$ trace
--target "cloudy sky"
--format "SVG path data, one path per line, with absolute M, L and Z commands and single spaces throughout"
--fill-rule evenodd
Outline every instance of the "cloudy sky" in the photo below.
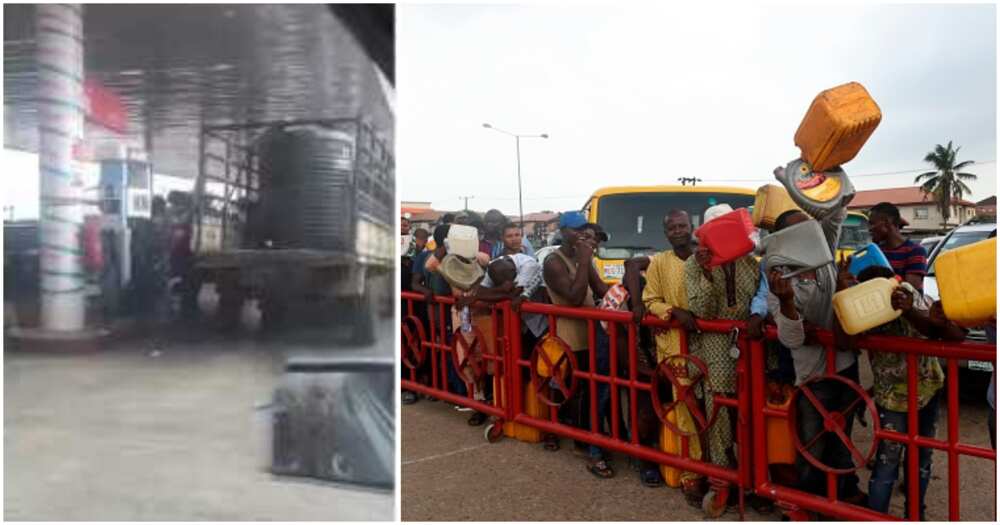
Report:
M 914 176 L 925 168 L 922 157 L 937 144 L 951 140 L 962 147 L 960 158 L 982 163 L 969 170 L 981 177 L 972 186 L 974 201 L 996 193 L 996 10 L 992 5 L 809 6 L 651 6 L 608 7 L 400 5 L 397 9 L 398 132 L 397 151 L 398 194 L 402 200 L 431 201 L 436 209 L 459 209 L 462 196 L 474 195 L 469 207 L 480 210 L 495 207 L 513 215 L 517 212 L 514 139 L 482 127 L 483 121 L 517 133 L 549 133 L 551 139 L 522 139 L 521 159 L 526 211 L 577 209 L 600 186 L 628 184 L 675 184 L 678 176 L 698 176 L 705 182 L 755 188 L 770 181 L 772 168 L 799 156 L 792 137 L 809 104 L 819 91 L 851 80 L 863 83 L 883 110 L 883 121 L 860 154 L 844 167 L 860 190 L 912 185 Z

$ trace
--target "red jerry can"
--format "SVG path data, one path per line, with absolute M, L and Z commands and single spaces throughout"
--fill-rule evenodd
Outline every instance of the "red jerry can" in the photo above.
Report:
M 712 253 L 711 267 L 716 267 L 736 260 L 751 253 L 755 246 L 751 236 L 755 230 L 749 213 L 746 208 L 740 208 L 723 215 L 699 227 L 694 233 L 700 243 Z

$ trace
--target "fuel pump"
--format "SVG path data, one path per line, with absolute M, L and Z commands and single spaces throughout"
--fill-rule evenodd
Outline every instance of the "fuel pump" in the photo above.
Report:
M 134 272 L 136 237 L 149 229 L 153 196 L 152 171 L 146 156 L 142 151 L 118 143 L 98 151 L 98 161 L 100 166 L 99 187 L 99 197 L 102 216 L 102 235 L 105 258 L 101 282 L 102 291 L 111 311 L 116 313 L 123 291 L 132 288 Z

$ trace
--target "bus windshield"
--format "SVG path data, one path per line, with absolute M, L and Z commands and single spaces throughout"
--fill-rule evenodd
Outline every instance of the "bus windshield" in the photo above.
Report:
M 637 254 L 658 252 L 669 248 L 663 229 L 663 219 L 668 211 L 676 209 L 686 211 L 691 219 L 694 230 L 700 225 L 703 211 L 712 205 L 726 203 L 735 209 L 741 207 L 751 207 L 754 201 L 754 195 L 718 193 L 676 192 L 657 193 L 633 193 L 603 196 L 597 200 L 597 221 L 610 237 L 599 249 L 598 256 L 603 259 L 625 259 Z
M 842 226 L 838 245 L 838 249 L 857 250 L 866 246 L 871 242 L 871 238 L 868 228 L 868 221 L 864 216 L 848 214 Z

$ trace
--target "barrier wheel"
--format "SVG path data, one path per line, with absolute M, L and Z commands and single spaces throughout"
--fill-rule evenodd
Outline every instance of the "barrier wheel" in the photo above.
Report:
M 539 400 L 550 407 L 559 407 L 573 397 L 577 387 L 578 379 L 574 373 L 578 366 L 575 355 L 566 343 L 558 336 L 547 335 L 538 342 L 533 349 L 530 357 L 530 366 L 531 384 Z M 551 398 L 546 387 L 553 382 L 555 390 L 561 394 L 563 400 L 557 401 Z M 556 353 L 558 357 L 553 358 L 552 353 Z
M 414 316 L 405 316 L 401 322 L 401 330 L 402 338 L 401 342 L 402 360 L 403 365 L 410 369 L 416 369 L 422 365 L 426 357 L 426 350 L 422 344 L 426 339 L 426 333 L 420 320 Z
M 673 355 L 665 358 L 658 364 L 650 384 L 653 407 L 659 420 L 674 433 L 689 437 L 701 435 L 714 423 L 721 406 L 715 403 L 711 414 L 706 415 L 702 409 L 695 394 L 695 390 L 698 385 L 704 383 L 708 375 L 707 365 L 699 358 L 689 355 Z M 695 432 L 681 430 L 678 424 L 668 421 L 668 414 L 683 402 L 694 422 Z M 660 400 L 659 387 L 664 379 L 677 391 L 676 398 L 666 405 Z M 689 365 L 693 365 L 696 371 L 693 378 L 691 374 Z M 714 394 L 706 388 L 705 398 Z
M 472 384 L 479 381 L 486 375 L 487 367 L 482 348 L 484 336 L 481 330 L 476 327 L 471 327 L 472 341 L 468 341 L 460 329 L 456 330 L 453 337 L 452 352 L 453 361 L 459 375 L 466 384 Z M 464 357 L 459 360 L 459 346 L 464 352 Z M 471 380 L 465 372 L 467 368 L 472 375 Z
M 484 431 L 484 436 L 487 442 L 491 443 L 495 443 L 501 440 L 504 436 L 503 429 L 503 422 L 498 420 L 487 425 Z
M 878 413 L 874 402 L 860 385 L 838 375 L 829 374 L 815 377 L 805 382 L 793 392 L 789 404 L 788 424 L 793 443 L 798 452 L 811 464 L 822 471 L 838 474 L 848 474 L 866 466 L 873 457 L 880 441 L 877 434 L 880 429 Z M 836 468 L 828 466 L 810 453 L 808 449 L 827 433 L 833 433 L 849 451 L 854 464 L 853 468 Z M 812 385 L 823 380 L 831 380 L 841 382 L 853 390 L 858 396 L 845 410 L 835 411 L 827 410 L 812 390 Z M 872 424 L 872 438 L 870 448 L 863 454 L 845 432 L 846 418 L 858 409 L 860 403 L 864 403 Z M 823 429 L 807 443 L 803 444 L 798 433 L 798 412 L 797 405 L 799 397 L 804 397 L 823 419 Z

